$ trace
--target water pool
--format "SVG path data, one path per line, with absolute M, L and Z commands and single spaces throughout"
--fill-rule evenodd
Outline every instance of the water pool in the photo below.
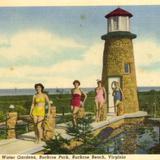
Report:
M 111 129 L 113 128 L 106 128 L 97 136 L 102 139 L 104 139 L 103 140 L 99 146 L 100 148 L 104 148 L 106 154 L 143 154 L 156 153 L 160 153 L 160 123 L 158 124 L 154 124 L 156 123 L 147 120 L 147 121 L 144 122 L 139 124 L 133 125 L 125 125 L 120 127 L 120 128 L 113 130 Z M 107 134 L 109 135 L 108 138 L 105 138 Z

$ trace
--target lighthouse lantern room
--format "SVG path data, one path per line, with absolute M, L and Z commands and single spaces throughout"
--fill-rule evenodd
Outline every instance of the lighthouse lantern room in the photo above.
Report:
M 129 33 L 130 29 L 130 17 L 132 17 L 132 14 L 127 11 L 124 10 L 120 8 L 117 8 L 117 9 L 113 11 L 105 16 L 108 20 L 108 32 L 123 31 L 128 31 Z

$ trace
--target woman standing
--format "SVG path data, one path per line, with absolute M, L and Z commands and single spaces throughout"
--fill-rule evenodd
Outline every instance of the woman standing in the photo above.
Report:
M 85 101 L 87 97 L 86 93 L 85 93 L 79 88 L 80 84 L 80 81 L 76 80 L 73 82 L 74 87 L 71 91 L 72 96 L 71 103 L 71 109 L 73 116 L 73 125 L 76 126 L 77 124 L 77 115 L 79 111 L 81 106 L 84 106 Z M 83 93 L 84 97 L 84 99 L 82 103 L 81 101 L 81 97 Z
M 30 116 L 33 118 L 35 130 L 36 142 L 37 143 L 41 142 L 42 137 L 43 139 L 43 134 L 42 123 L 44 119 L 45 115 L 45 106 L 47 101 L 48 105 L 48 115 L 46 116 L 49 116 L 50 112 L 50 104 L 48 96 L 43 92 L 44 90 L 44 86 L 40 83 L 36 84 L 35 85 L 35 89 L 37 93 L 33 96 L 32 104 L 31 107 L 30 112 Z
M 119 82 L 115 81 L 113 81 L 111 85 L 113 92 L 112 94 L 114 98 L 114 103 L 115 111 L 117 114 L 117 110 L 118 106 L 124 97 L 122 90 L 120 87 L 120 86 Z
M 95 90 L 96 92 L 95 102 L 96 104 L 96 121 L 98 122 L 100 119 L 100 112 L 103 106 L 106 101 L 106 91 L 104 87 L 102 85 L 102 81 L 99 80 L 98 79 L 97 84 L 98 85 Z

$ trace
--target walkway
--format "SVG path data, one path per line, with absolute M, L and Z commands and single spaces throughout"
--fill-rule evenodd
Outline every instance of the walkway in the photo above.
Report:
M 43 142 L 39 144 L 35 144 L 34 141 L 34 132 L 29 132 L 18 137 L 18 139 L 13 139 L 1 140 L 0 143 L 0 154 L 33 154 L 43 150 L 45 145 L 45 142 Z M 135 118 L 147 116 L 147 113 L 142 111 L 141 111 L 134 113 L 130 114 L 126 114 L 121 116 L 109 116 L 108 115 L 107 120 L 100 122 L 97 123 L 97 122 L 92 123 L 93 130 L 96 130 L 104 127 L 115 122 L 117 122 L 120 120 L 127 118 Z M 66 124 L 58 124 L 56 127 L 56 134 L 60 133 L 62 137 L 69 139 L 70 139 L 74 138 L 66 134 L 65 127 L 66 129 Z

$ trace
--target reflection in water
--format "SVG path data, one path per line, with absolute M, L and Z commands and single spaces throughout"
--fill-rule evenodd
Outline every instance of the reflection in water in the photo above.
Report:
M 150 153 L 150 149 L 159 144 L 160 144 L 160 127 L 158 126 L 154 126 L 151 124 L 143 125 L 145 124 L 139 124 L 137 125 L 127 125 L 123 126 L 120 128 L 113 131 L 106 141 L 105 140 L 98 146 L 105 148 L 105 152 L 107 153 L 116 154 L 141 154 Z M 100 135 L 100 136 L 105 134 L 104 133 Z M 105 138 L 103 137 L 102 137 L 100 138 Z

